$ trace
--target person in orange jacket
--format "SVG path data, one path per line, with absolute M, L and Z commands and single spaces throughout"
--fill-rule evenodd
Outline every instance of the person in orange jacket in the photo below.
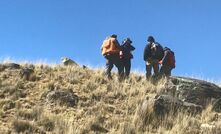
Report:
M 120 56 L 119 54 L 121 50 L 120 44 L 119 43 L 117 39 L 117 35 L 115 34 L 112 35 L 106 39 L 104 41 L 101 48 L 102 54 L 105 57 L 106 61 L 106 74 L 109 79 L 112 79 L 111 72 L 112 69 L 114 65 L 117 67 L 118 71 L 119 79 L 122 79 L 123 77 L 123 68 L 122 64 L 120 60 Z

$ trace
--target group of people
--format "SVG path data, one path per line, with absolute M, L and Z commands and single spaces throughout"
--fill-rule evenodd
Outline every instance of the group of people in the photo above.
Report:
M 106 76 L 110 79 L 112 79 L 111 72 L 112 69 L 114 65 L 117 67 L 118 71 L 119 79 L 123 79 L 129 77 L 131 68 L 131 60 L 133 57 L 132 51 L 136 50 L 135 49 L 130 38 L 125 38 L 121 45 L 119 43 L 117 39 L 117 35 L 113 34 L 105 39 L 101 47 L 102 55 L 105 57 L 106 61 L 106 73 L 105 71 Z M 149 36 L 147 40 L 148 42 L 144 50 L 144 59 L 146 66 L 146 78 L 148 79 L 153 77 L 164 76 L 170 76 L 171 74 L 171 70 L 176 67 L 175 66 L 175 59 L 174 52 L 172 51 L 167 47 L 163 48 L 159 43 L 155 42 L 155 40 L 153 36 Z M 154 73 L 152 75 L 152 68 Z M 160 69 L 159 65 L 161 65 Z

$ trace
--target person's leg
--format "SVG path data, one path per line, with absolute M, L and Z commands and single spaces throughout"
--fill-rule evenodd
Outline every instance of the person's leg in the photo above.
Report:
M 160 74 L 161 76 L 165 75 L 165 66 L 162 65 L 160 69 Z
M 167 66 L 162 66 L 160 70 L 160 74 L 164 75 L 165 76 L 171 76 L 171 72 L 172 68 Z
M 157 60 L 155 60 L 152 65 L 153 65 L 154 75 L 154 76 L 158 76 L 159 72 L 159 64 Z
M 129 59 L 125 60 L 125 76 L 128 77 L 129 77 L 131 68 L 131 61 L 132 60 Z
M 165 75 L 167 76 L 171 76 L 171 72 L 172 68 L 170 67 L 166 67 Z
M 149 79 L 151 77 L 151 73 L 152 67 L 151 63 L 147 62 L 146 65 L 146 79 Z
M 122 66 L 123 72 L 123 77 L 125 74 L 126 68 L 126 64 L 124 63 L 126 63 L 124 59 L 121 59 L 120 61 Z
M 110 54 L 107 58 L 106 56 L 106 76 L 110 79 L 112 79 L 111 72 L 111 71 L 113 67 L 113 59 L 111 58 L 113 58 Z
M 119 56 L 117 55 L 115 55 L 114 58 L 113 62 L 116 67 L 117 67 L 118 71 L 119 79 L 122 80 L 124 75 L 124 65 Z

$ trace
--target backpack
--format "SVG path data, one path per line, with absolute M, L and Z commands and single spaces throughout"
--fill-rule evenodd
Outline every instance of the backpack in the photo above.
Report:
M 115 40 L 117 39 L 111 38 L 107 39 L 103 42 L 101 49 L 102 51 L 102 55 L 111 54 L 119 54 L 120 50 L 119 49 L 115 43 Z
M 175 55 L 173 51 L 169 50 L 168 55 L 168 65 L 173 68 L 175 68 L 176 65 L 174 64 L 176 63 L 175 59 Z

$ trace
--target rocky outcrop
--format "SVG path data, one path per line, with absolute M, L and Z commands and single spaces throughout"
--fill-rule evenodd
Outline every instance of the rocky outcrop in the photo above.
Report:
M 146 113 L 151 111 L 151 114 L 153 114 L 156 116 L 160 116 L 162 117 L 166 115 L 167 114 L 171 113 L 171 112 L 175 114 L 176 112 L 181 111 L 185 111 L 192 114 L 199 113 L 202 111 L 202 106 L 191 103 L 184 102 L 170 95 L 157 95 L 154 97 L 146 97 L 143 102 L 140 108 L 141 108 L 140 111 L 141 114 Z
M 61 61 L 64 66 L 77 66 L 78 64 L 76 62 L 69 58 L 65 57 L 64 57 L 60 59 L 62 60 Z
M 29 68 L 23 68 L 25 69 L 21 69 L 20 74 L 21 78 L 25 79 L 26 80 L 30 80 L 31 76 L 34 72 L 34 70 Z
M 186 112 L 192 114 L 196 114 L 201 113 L 204 108 L 206 108 L 207 104 L 213 103 L 213 110 L 217 112 L 221 112 L 221 88 L 218 86 L 212 83 L 200 80 L 190 78 L 180 77 L 171 77 L 169 78 L 168 78 L 165 86 L 158 95 L 150 97 L 150 96 L 145 97 L 143 101 L 138 108 L 137 111 L 138 122 L 141 122 L 144 126 L 149 123 L 153 123 L 153 120 L 158 120 L 163 118 L 167 116 L 164 115 L 172 114 L 172 115 L 177 113 L 180 111 Z
M 71 91 L 59 90 L 53 90 L 45 92 L 42 96 L 48 104 L 53 104 L 51 105 L 57 104 L 61 106 L 73 107 L 77 105 L 79 99 L 77 95 L 73 94 L 75 93 Z
M 13 63 L 6 63 L 4 64 L 0 64 L 0 71 L 4 71 L 6 69 L 21 69 L 21 66 L 19 64 Z
M 214 102 L 214 104 L 212 110 L 216 112 L 221 112 L 221 98 L 217 100 Z
M 170 94 L 185 102 L 193 103 L 197 105 L 200 105 L 204 107 L 210 102 L 221 98 L 221 88 L 218 86 L 212 83 L 201 80 L 194 79 L 190 78 L 180 77 L 170 77 L 165 87 L 165 92 Z

